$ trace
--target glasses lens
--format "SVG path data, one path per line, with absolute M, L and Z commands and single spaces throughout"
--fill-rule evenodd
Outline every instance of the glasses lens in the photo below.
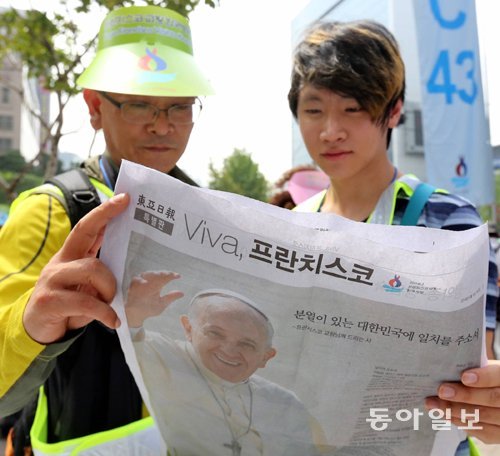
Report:
M 121 104 L 121 110 L 122 116 L 127 122 L 138 124 L 146 124 L 154 121 L 159 113 L 166 110 L 160 109 L 153 105 L 146 103 L 126 102 Z M 169 123 L 180 125 L 185 125 L 194 123 L 198 118 L 202 108 L 201 102 L 199 100 L 195 100 L 194 104 L 182 104 L 174 105 L 167 109 Z
M 151 122 L 154 118 L 156 112 L 156 108 L 152 105 L 145 103 L 132 103 L 123 103 L 121 107 L 122 113 L 123 118 L 127 121 L 137 124 L 143 124 Z
M 200 113 L 201 109 L 201 105 L 197 101 L 193 104 L 185 104 L 175 105 L 168 109 L 169 119 L 172 123 L 181 125 L 190 124 L 194 123 L 197 119 Z

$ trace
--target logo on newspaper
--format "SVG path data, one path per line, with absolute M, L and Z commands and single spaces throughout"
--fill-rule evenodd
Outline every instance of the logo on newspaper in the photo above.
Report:
M 403 291 L 402 284 L 400 280 L 400 276 L 396 274 L 395 273 L 394 278 L 393 278 L 388 281 L 388 283 L 383 285 L 383 289 L 384 288 L 386 292 L 393 292 L 398 293 L 402 291 Z

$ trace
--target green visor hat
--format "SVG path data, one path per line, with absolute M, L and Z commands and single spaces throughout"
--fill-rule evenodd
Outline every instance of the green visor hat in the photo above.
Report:
M 180 14 L 168 9 L 152 6 L 120 8 L 109 13 L 102 24 L 99 33 L 99 40 L 96 56 L 92 62 L 77 80 L 77 84 L 84 88 L 134 95 L 157 96 L 195 96 L 210 95 L 214 93 L 213 88 L 196 63 L 193 57 L 191 35 L 188 20 Z

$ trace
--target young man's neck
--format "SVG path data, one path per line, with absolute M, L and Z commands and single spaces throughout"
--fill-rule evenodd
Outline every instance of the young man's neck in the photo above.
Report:
M 356 174 L 355 176 L 340 180 L 332 180 L 327 192 L 321 212 L 331 212 L 356 221 L 366 221 L 375 208 L 380 197 L 390 184 L 401 175 L 388 160 L 383 166 L 375 167 L 371 166 L 366 168 L 366 172 Z

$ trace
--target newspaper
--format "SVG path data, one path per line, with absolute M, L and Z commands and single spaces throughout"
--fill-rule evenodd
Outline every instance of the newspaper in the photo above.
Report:
M 441 381 L 458 381 L 462 370 L 484 364 L 484 310 L 487 280 L 488 238 L 486 226 L 458 233 L 441 230 L 363 224 L 327 214 L 300 214 L 232 194 L 191 187 L 154 170 L 123 161 L 116 190 L 131 194 L 130 207 L 107 227 L 100 256 L 117 277 L 118 289 L 113 305 L 122 322 L 118 332 L 126 358 L 170 455 L 357 455 L 362 456 L 453 455 L 465 432 L 449 423 L 449 417 L 424 408 L 424 398 L 435 395 Z M 471 416 L 462 428 L 473 425 L 479 418 Z

